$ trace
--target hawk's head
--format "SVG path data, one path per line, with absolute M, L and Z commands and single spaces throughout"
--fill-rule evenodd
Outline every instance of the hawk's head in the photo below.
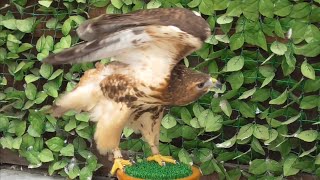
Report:
M 178 105 L 176 106 L 186 105 L 191 103 L 195 101 L 205 94 L 212 88 L 221 88 L 221 83 L 217 80 L 213 78 L 210 77 L 210 75 L 192 70 L 182 65 L 177 65 L 172 72 L 172 74 L 170 80 L 170 84 L 168 88 L 169 94 L 171 94 L 171 105 Z

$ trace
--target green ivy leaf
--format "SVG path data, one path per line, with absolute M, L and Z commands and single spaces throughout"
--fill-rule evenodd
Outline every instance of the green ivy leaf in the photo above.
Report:
M 221 143 L 217 144 L 216 145 L 217 148 L 228 148 L 232 147 L 235 143 L 237 138 L 237 136 L 233 136 L 232 138 L 225 141 Z
M 272 1 L 270 0 L 260 0 L 259 5 L 259 12 L 264 16 L 271 18 L 273 17 L 273 11 L 274 5 Z
M 249 1 L 243 1 L 242 7 L 243 15 L 248 19 L 253 21 L 257 21 L 259 17 L 258 4 L 259 6 L 259 0 L 251 0 Z
M 76 129 L 76 132 L 79 136 L 88 140 L 91 141 L 92 135 L 92 130 L 89 126 L 85 128 L 80 130 Z
M 72 179 L 74 179 L 79 176 L 80 172 L 80 169 L 78 165 L 75 165 L 72 169 L 67 172 L 69 173 L 67 173 L 69 178 Z
M 269 104 L 275 104 L 279 105 L 284 103 L 287 99 L 288 95 L 288 91 L 286 89 L 283 93 L 276 98 L 269 101 Z
M 54 169 L 52 170 L 58 170 L 64 168 L 68 163 L 68 161 L 66 160 L 61 160 L 59 161 L 58 161 L 54 163 L 52 168 Z
M 274 14 L 282 17 L 289 15 L 292 9 L 292 5 L 293 6 L 288 0 L 284 0 L 280 1 L 276 1 L 274 4 Z
M 234 16 L 238 17 L 242 14 L 241 1 L 230 1 L 227 11 L 227 15 L 230 16 Z
M 25 91 L 26 97 L 31 100 L 34 100 L 36 97 L 37 92 L 37 88 L 34 84 L 30 83 L 29 82 L 26 86 Z
M 228 101 L 224 99 L 220 101 L 219 105 L 222 111 L 229 117 L 231 116 L 232 110 L 232 109 Z
M 315 145 L 314 147 L 306 151 L 305 151 L 299 155 L 299 158 L 306 156 L 317 150 L 317 148 Z
M 243 93 L 238 99 L 246 99 L 251 96 L 256 92 L 256 87 L 253 88 L 244 92 Z
M 259 153 L 260 154 L 265 156 L 265 152 L 260 143 L 256 138 L 253 138 L 251 143 L 251 147 L 254 151 Z
M 228 35 L 215 35 L 215 39 L 221 42 L 225 43 L 229 43 L 230 41 Z
M 4 20 L 1 24 L 8 29 L 13 30 L 17 30 L 16 20 L 14 19 L 7 19 L 9 20 Z
M 199 117 L 201 113 L 201 112 L 205 110 L 199 103 L 195 103 L 193 106 L 193 112 L 195 116 L 199 118 Z
M 211 35 L 205 42 L 209 44 L 216 45 L 218 44 L 218 40 L 216 39 L 214 35 Z
M 64 140 L 60 139 L 62 138 L 56 137 L 54 137 L 50 139 L 45 142 L 45 143 L 48 147 L 48 148 L 54 152 L 58 152 L 63 148 L 64 144 Z M 56 168 L 55 170 L 57 170 Z
M 315 41 L 320 41 L 320 32 L 319 27 L 318 29 L 315 25 L 311 24 L 309 26 L 308 25 L 305 33 L 304 36 L 305 41 L 308 43 L 317 42 Z
M 315 107 L 320 105 L 320 100 L 319 96 L 315 95 L 309 95 L 311 96 L 307 96 L 303 97 L 300 103 L 300 108 L 303 109 L 310 109 L 315 108 Z
M 2 147 L 3 148 L 12 149 L 13 139 L 11 136 L 7 136 L 5 137 L 1 137 L 0 142 L 0 143 Z
M 296 137 L 304 141 L 308 142 L 312 142 L 316 140 L 318 135 L 318 132 L 315 130 L 307 130 L 303 131 L 298 134 L 297 135 Z
M 212 8 L 213 6 L 213 1 L 211 0 L 201 0 L 201 2 L 199 6 L 199 9 L 202 14 L 208 15 L 212 15 L 214 13 L 214 9 Z
M 27 18 L 22 20 L 16 20 L 16 26 L 19 31 L 26 33 L 31 33 L 33 30 L 34 25 L 36 21 L 36 17 L 29 17 L 31 18 Z
M 58 25 L 59 20 L 56 18 L 50 18 L 46 23 L 46 27 L 49 29 L 56 29 Z
M 257 139 L 268 140 L 269 138 L 269 131 L 267 127 L 262 125 L 257 124 L 253 127 L 254 129 L 253 134 Z
M 286 62 L 289 62 L 285 59 L 283 59 L 281 65 L 283 72 L 284 76 L 288 76 L 289 75 L 295 70 L 295 66 L 291 66 Z
M 181 110 L 180 114 L 181 118 L 186 124 L 190 125 L 190 122 L 192 118 L 191 114 L 187 108 L 186 107 L 182 107 Z
M 320 163 L 320 154 L 319 152 L 315 159 L 315 164 L 319 165 Z
M 301 2 L 303 3 L 298 3 L 294 5 L 290 14 L 290 17 L 293 18 L 302 18 L 310 14 L 311 10 L 311 7 L 308 2 Z
M 52 0 L 41 0 L 37 2 L 39 3 L 39 4 L 45 7 L 49 8 L 52 3 Z
M 262 31 L 258 31 L 257 36 L 257 40 L 256 44 L 266 51 L 268 51 L 266 38 L 263 32 Z
M 62 51 L 62 50 L 70 47 L 71 45 L 71 36 L 69 35 L 66 36 L 61 38 L 59 42 L 54 45 L 54 51 L 52 52 L 56 53 Z
M 122 7 L 124 3 L 120 0 L 111 0 L 112 5 L 118 9 L 122 9 L 120 8 Z
M 229 82 L 233 90 L 234 89 L 239 89 L 242 85 L 244 81 L 244 76 L 242 72 L 240 71 L 236 71 L 238 72 L 234 72 L 229 75 L 226 80 L 228 82 Z
M 46 148 L 42 150 L 39 155 L 39 158 L 41 162 L 50 162 L 54 160 L 54 159 L 52 151 L 50 151 L 50 150 Z
M 40 68 L 39 74 L 40 72 L 41 76 L 47 79 L 49 79 L 49 78 L 51 75 L 53 71 L 53 66 L 50 64 L 42 64 Z
M 76 121 L 73 117 L 71 120 L 70 118 L 70 121 L 65 125 L 64 130 L 68 132 L 69 132 L 77 127 Z
M 236 56 L 232 58 L 227 62 L 226 68 L 225 66 L 224 71 L 228 72 L 237 71 L 242 69 L 244 65 L 244 57 L 242 56 Z
M 85 112 L 81 112 L 83 113 L 79 113 L 75 115 L 75 118 L 79 121 L 85 122 L 89 122 L 90 117 L 89 113 Z
M 9 119 L 5 116 L 1 114 L 0 119 L 0 132 L 5 132 L 9 126 Z
M 134 133 L 134 130 L 130 128 L 126 127 L 123 129 L 123 135 L 127 138 L 132 134 Z
M 60 155 L 65 156 L 69 156 L 73 157 L 74 155 L 74 148 L 73 144 L 69 144 L 65 147 L 63 147 L 60 151 Z
M 217 20 L 217 23 L 220 24 L 228 24 L 232 22 L 233 21 L 233 17 L 225 15 L 220 16 Z
M 25 80 L 27 84 L 38 80 L 40 77 L 38 76 L 32 75 L 34 74 L 30 74 L 26 76 L 25 75 Z
M 159 8 L 162 4 L 161 1 L 157 0 L 151 0 L 147 5 L 147 9 Z
M 76 151 L 78 152 L 87 148 L 87 145 L 85 140 L 80 137 L 76 137 L 73 141 L 73 144 Z
M 39 159 L 39 152 L 38 152 L 34 150 L 29 150 L 27 151 L 26 151 L 24 155 L 27 160 L 29 161 L 30 165 L 27 167 L 35 167 L 33 168 L 41 166 L 42 163 L 41 162 Z M 33 166 L 30 166 L 31 165 Z
M 11 121 L 9 127 L 9 129 L 11 125 L 12 125 L 14 129 L 14 134 L 15 132 L 16 136 L 21 136 L 25 133 L 26 127 L 26 121 L 16 120 L 15 121 Z
M 276 41 L 274 41 L 271 45 L 270 49 L 271 49 L 272 52 L 278 55 L 284 55 L 287 50 L 287 46 L 284 44 L 280 42 Z
M 205 131 L 207 132 L 211 132 L 220 130 L 222 126 L 223 119 L 221 115 L 214 115 L 212 118 L 211 115 L 209 115 L 208 119 L 205 122 Z M 200 115 L 199 119 L 200 125 L 201 123 L 200 119 L 201 117 Z M 210 110 L 209 114 L 211 114 L 213 112 Z
M 49 83 L 44 84 L 43 88 L 45 93 L 50 96 L 55 97 L 55 98 L 58 97 L 57 85 L 52 82 L 47 82 Z
M 168 114 L 166 115 L 165 115 L 161 122 L 162 126 L 166 128 L 167 129 L 169 129 L 175 126 L 176 126 L 177 123 L 175 117 L 171 116 L 173 115 Z
M 200 124 L 197 118 L 194 118 L 190 120 L 190 125 L 194 128 L 201 128 Z
M 190 155 L 185 149 L 181 149 L 178 154 L 179 160 L 181 162 L 189 165 L 193 165 L 193 162 Z
M 305 60 L 302 64 L 301 67 L 301 71 L 304 76 L 310 79 L 315 80 L 315 72 L 312 66 Z
M 45 92 L 41 91 L 39 92 L 38 92 L 35 100 L 33 101 L 37 104 L 41 104 L 48 96 Z
M 262 174 L 266 172 L 267 168 L 266 160 L 262 159 L 257 159 L 253 160 L 250 164 L 249 168 L 249 172 L 253 174 L 258 175 Z
M 263 143 L 266 145 L 270 145 L 270 143 L 274 141 L 278 136 L 278 134 L 279 134 L 277 130 L 273 129 L 269 130 L 269 135 L 268 139 Z
M 204 175 L 208 175 L 213 173 L 217 167 L 218 166 L 214 160 L 211 160 L 207 161 L 201 164 L 200 167 L 201 171 L 203 174 Z
M 304 92 L 308 93 L 310 92 L 314 92 L 320 89 L 320 78 L 318 77 L 314 80 L 308 79 L 305 81 L 304 88 L 303 87 Z
M 92 178 L 93 174 L 91 170 L 87 167 L 86 166 L 82 168 L 80 172 L 79 178 L 81 179 L 79 180 L 87 180 Z
M 202 163 L 207 161 L 211 159 L 212 159 L 213 155 L 212 152 L 213 151 L 207 148 L 201 148 L 197 150 L 194 153 L 195 157 L 201 162 L 202 162 Z
M 275 28 L 274 31 L 276 35 L 282 38 L 284 38 L 284 32 L 281 25 L 279 20 L 275 20 L 275 26 L 274 24 Z
M 242 47 L 244 43 L 244 35 L 241 33 L 237 33 L 233 34 L 230 38 L 230 49 L 233 51 L 238 49 Z
M 201 1 L 202 0 L 194 0 L 190 1 L 187 5 L 191 8 L 194 8 L 198 6 L 199 6 L 199 5 Z
M 293 166 L 298 157 L 297 156 L 293 154 L 290 154 L 285 158 L 283 166 L 283 170 L 284 176 L 289 176 L 297 174 L 299 171 L 300 170 L 293 167 Z
M 282 165 L 278 162 L 274 160 L 270 159 L 268 159 L 266 160 L 267 166 L 267 170 L 271 172 L 280 173 L 282 172 Z
M 19 150 L 22 143 L 22 137 L 17 137 L 13 139 L 12 148 L 18 150 Z
M 299 115 L 294 116 L 283 122 L 282 121 L 282 125 L 287 125 L 292 123 L 299 119 L 299 118 L 301 115 L 301 113 L 297 114 Z
M 307 44 L 299 46 L 294 46 L 294 52 L 298 55 L 302 55 L 308 57 L 315 57 L 319 55 L 320 53 L 320 46 L 318 42 L 312 42 Z
M 33 47 L 31 44 L 27 43 L 23 43 L 22 45 L 21 43 L 21 47 L 20 45 L 18 49 L 17 48 L 17 53 L 20 53 L 30 49 Z
M 239 131 L 237 135 L 237 139 L 242 140 L 246 139 L 252 136 L 254 129 L 254 125 L 250 123 L 249 124 L 242 126 Z

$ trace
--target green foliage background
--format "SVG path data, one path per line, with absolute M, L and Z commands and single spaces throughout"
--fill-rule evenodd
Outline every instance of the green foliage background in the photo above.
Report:
M 264 178 L 268 174 L 270 179 L 279 179 L 302 172 L 306 172 L 320 176 L 320 147 L 319 143 L 320 103 L 320 34 L 319 27 L 320 15 L 319 0 L 307 1 L 265 0 L 154 0 L 149 1 L 133 0 L 12 0 L 1 2 L 0 11 L 0 117 L 1 147 L 14 150 L 29 161 L 31 169 L 49 163 L 49 174 L 57 173 L 74 178 L 85 179 L 101 166 L 96 157 L 90 150 L 95 125 L 89 123 L 89 116 L 85 113 L 77 114 L 69 111 L 62 119 L 56 119 L 42 112 L 61 93 L 73 89 L 84 71 L 93 67 L 93 63 L 79 64 L 70 67 L 45 65 L 39 62 L 50 53 L 58 52 L 80 41 L 73 30 L 97 8 L 107 13 L 126 13 L 134 10 L 164 7 L 184 7 L 201 13 L 211 26 L 213 35 L 208 39 L 202 49 L 185 59 L 184 63 L 188 66 L 197 62 L 195 69 L 206 70 L 214 77 L 218 77 L 226 81 L 221 92 L 211 92 L 195 103 L 186 107 L 173 107 L 163 119 L 161 131 L 161 154 L 172 155 L 184 163 L 200 165 L 203 174 L 219 173 L 220 178 L 237 179 L 242 175 L 253 179 Z M 138 152 L 145 157 L 151 153 L 148 145 L 138 138 L 133 138 L 131 129 L 124 129 L 124 140 L 121 145 L 122 149 Z M 232 170 L 226 170 L 230 163 L 237 164 Z M 244 169 L 241 165 L 248 165 L 248 169 Z

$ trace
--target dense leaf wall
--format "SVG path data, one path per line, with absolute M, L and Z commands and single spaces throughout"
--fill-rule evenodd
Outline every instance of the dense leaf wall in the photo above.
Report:
M 92 63 L 78 64 L 71 67 L 44 65 L 40 61 L 53 52 L 58 52 L 80 42 L 73 30 L 86 19 L 102 13 L 125 13 L 140 9 L 166 7 L 182 7 L 198 11 L 209 22 L 213 34 L 206 42 L 202 49 L 184 59 L 184 63 L 191 68 L 205 71 L 224 81 L 223 89 L 218 92 L 211 92 L 195 103 L 186 107 L 172 107 L 162 121 L 160 150 L 162 154 L 169 154 L 185 163 L 199 165 L 204 174 L 218 173 L 221 178 L 238 179 L 241 175 L 255 179 L 269 175 L 271 179 L 279 179 L 302 172 L 320 175 L 319 125 L 320 121 L 320 65 L 319 61 L 320 47 L 320 33 L 319 29 L 320 15 L 319 0 L 308 1 L 268 0 L 155 0 L 148 1 L 134 0 L 21 0 L 0 1 L 0 117 L 1 147 L 14 150 L 30 162 L 30 167 L 38 167 L 46 163 L 49 164 L 49 174 L 57 173 L 74 178 L 85 179 L 101 166 L 96 157 L 89 149 L 95 126 L 89 122 L 89 114 L 69 112 L 61 119 L 56 119 L 41 112 L 64 91 L 70 91 L 76 84 L 84 71 L 93 67 Z M 126 128 L 121 146 L 125 150 L 140 152 L 136 156 L 140 158 L 151 154 L 148 145 L 132 134 L 132 130 Z M 231 163 L 236 164 L 232 170 L 225 170 Z

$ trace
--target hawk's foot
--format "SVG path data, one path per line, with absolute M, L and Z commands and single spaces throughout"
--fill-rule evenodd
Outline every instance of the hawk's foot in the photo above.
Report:
M 170 156 L 163 156 L 159 154 L 158 154 L 151 156 L 147 158 L 147 161 L 155 161 L 161 166 L 165 165 L 166 162 L 176 164 L 176 160 L 175 160 Z
M 123 170 L 125 166 L 129 165 L 130 167 L 132 164 L 129 160 L 125 160 L 121 158 L 117 158 L 114 160 L 114 164 L 113 165 L 110 173 L 111 173 L 113 176 L 118 169 L 119 169 Z

